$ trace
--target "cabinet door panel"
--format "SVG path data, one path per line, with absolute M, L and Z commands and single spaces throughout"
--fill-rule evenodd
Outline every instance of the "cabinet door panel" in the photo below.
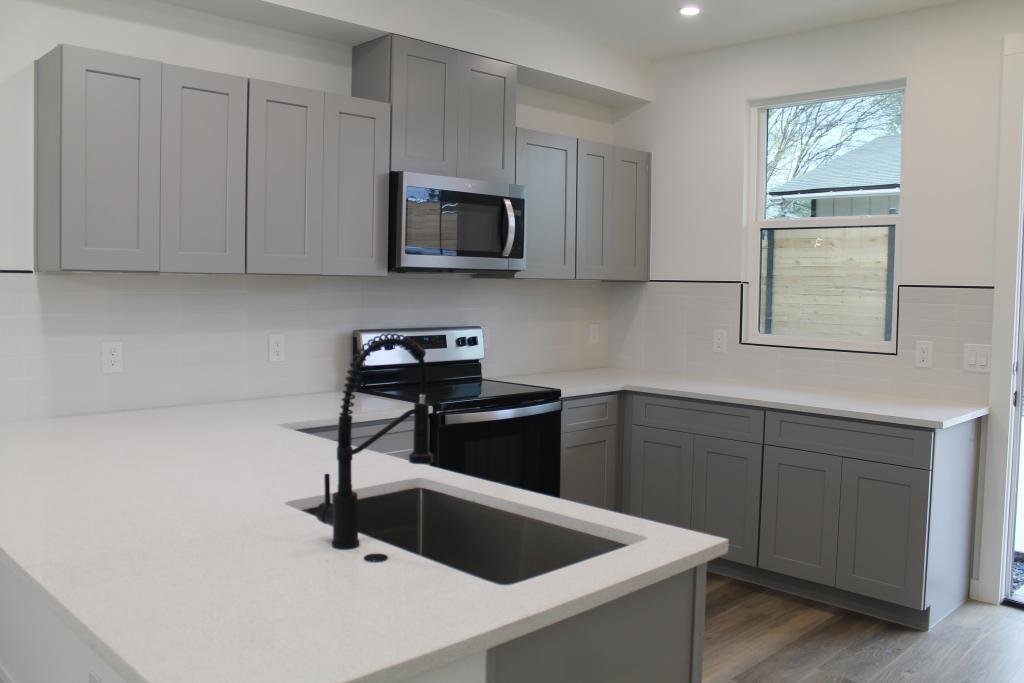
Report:
M 728 538 L 730 544 L 726 559 L 756 567 L 760 513 L 762 449 L 761 445 L 695 435 L 694 444 L 695 477 L 693 528 L 711 534 Z
M 462 177 L 513 183 L 515 172 L 515 106 L 517 69 L 515 65 L 476 55 L 462 54 L 459 80 L 460 102 L 458 129 L 457 175 Z
M 842 493 L 836 586 L 842 589 L 918 609 L 924 609 L 924 580 L 927 548 L 929 495 L 929 471 L 844 458 L 842 468 Z
M 516 184 L 527 185 L 526 224 L 528 232 L 526 243 L 526 270 L 517 275 L 521 278 L 548 278 L 573 279 L 576 273 L 577 139 L 522 129 L 517 129 Z
M 395 35 L 392 39 L 392 140 L 391 169 L 412 171 L 453 176 L 457 174 L 459 53 L 452 49 Z
M 835 585 L 842 458 L 827 455 L 797 451 L 769 446 L 764 448 L 764 456 L 759 564 L 761 568 L 828 585 Z
M 607 145 L 580 140 L 578 144 L 578 163 L 577 258 L 576 277 L 582 279 L 601 279 L 608 276 L 612 265 L 610 235 L 612 219 L 611 209 L 613 174 L 613 148 Z
M 561 497 L 570 500 L 608 509 L 614 509 L 616 500 L 617 462 L 617 429 L 607 426 L 562 434 L 561 477 Z
M 161 67 L 160 63 L 64 45 L 62 56 L 61 268 L 65 270 L 128 270 L 157 271 L 159 266 Z
M 630 457 L 630 486 L 629 509 L 630 514 L 665 523 L 692 528 L 693 518 L 693 498 L 694 464 L 693 437 L 688 434 L 637 426 L 632 429 Z
M 613 158 L 612 189 L 612 224 L 610 245 L 611 267 L 607 279 L 624 280 L 647 280 L 649 275 L 650 195 L 650 153 L 615 147 Z
M 355 98 L 328 94 L 325 107 L 324 218 L 323 273 L 338 275 L 385 275 L 387 271 L 387 232 L 389 108 L 386 104 Z
M 250 100 L 247 247 L 247 273 L 320 274 L 322 265 L 322 222 L 324 99 L 323 92 L 258 81 L 250 81 Z
M 163 77 L 161 172 L 161 272 L 240 273 L 245 272 L 245 213 L 247 81 L 242 78 L 164 64 Z

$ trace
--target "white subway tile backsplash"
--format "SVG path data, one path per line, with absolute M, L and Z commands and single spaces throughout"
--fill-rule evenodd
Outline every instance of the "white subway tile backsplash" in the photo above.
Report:
M 740 287 L 732 283 L 691 283 L 679 282 L 629 286 L 612 285 L 610 294 L 611 356 L 613 364 L 620 367 L 643 367 L 717 378 L 830 388 L 837 390 L 939 398 L 975 402 L 987 401 L 988 375 L 962 371 L 963 343 L 991 343 L 992 289 L 963 288 L 903 287 L 899 293 L 897 356 L 780 348 L 739 344 Z M 934 341 L 934 356 L 932 369 L 918 369 L 912 361 L 915 342 L 924 339 Z M 728 354 L 712 354 L 712 335 L 715 328 L 725 328 L 730 341 Z M 681 323 L 681 344 L 666 353 L 663 339 L 678 332 Z
M 0 420 L 51 416 L 339 389 L 351 355 L 351 330 L 366 327 L 397 327 L 436 324 L 483 324 L 489 344 L 485 372 L 491 376 L 607 366 L 609 362 L 608 286 L 602 283 L 472 279 L 464 276 L 407 275 L 372 278 L 235 275 L 99 274 L 45 275 L 0 274 Z M 102 376 L 99 361 L 100 342 L 113 338 L 125 343 L 125 373 Z M 268 363 L 267 335 L 275 331 L 286 336 L 287 362 Z M 600 324 L 600 343 L 588 344 L 590 322 Z

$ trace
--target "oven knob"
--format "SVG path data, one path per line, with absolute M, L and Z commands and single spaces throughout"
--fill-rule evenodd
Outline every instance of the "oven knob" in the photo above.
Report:
M 458 347 L 462 347 L 466 346 L 467 342 L 466 338 L 464 337 L 458 337 L 456 340 L 456 346 Z
M 478 338 L 475 336 L 470 336 L 466 341 L 469 346 L 476 346 L 478 343 Z

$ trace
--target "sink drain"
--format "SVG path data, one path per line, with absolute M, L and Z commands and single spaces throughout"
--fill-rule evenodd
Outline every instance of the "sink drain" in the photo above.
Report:
M 371 563 L 378 563 L 386 561 L 389 557 L 385 554 L 379 553 L 374 553 L 365 555 L 364 560 Z

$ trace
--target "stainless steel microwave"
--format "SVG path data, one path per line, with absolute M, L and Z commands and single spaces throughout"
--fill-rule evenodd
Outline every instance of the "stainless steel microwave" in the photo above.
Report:
M 517 271 L 525 269 L 525 187 L 518 185 L 407 172 L 391 172 L 390 203 L 389 267 L 395 271 L 443 270 L 448 271 Z

